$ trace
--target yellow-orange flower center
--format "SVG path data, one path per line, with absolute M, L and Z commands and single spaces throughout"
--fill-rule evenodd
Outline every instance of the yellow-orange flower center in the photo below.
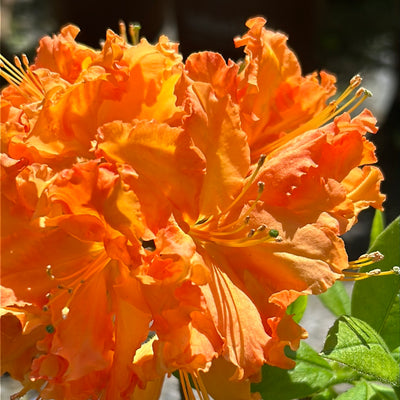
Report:
M 294 130 L 286 134 L 280 138 L 268 144 L 258 151 L 267 154 L 269 157 L 271 153 L 284 145 L 293 139 L 310 130 L 317 129 L 333 119 L 335 117 L 345 112 L 351 113 L 353 111 L 364 102 L 367 98 L 372 96 L 371 92 L 364 88 L 360 88 L 354 93 L 355 90 L 360 86 L 362 79 L 360 75 L 355 75 L 350 81 L 349 85 L 337 99 L 330 102 L 323 110 L 318 113 L 311 119 Z M 352 93 L 354 95 L 349 98 Z
M 250 206 L 245 213 L 238 219 L 228 223 L 226 221 L 229 216 L 230 211 L 235 207 L 255 182 L 259 171 L 266 159 L 266 155 L 261 155 L 257 165 L 246 183 L 240 192 L 226 209 L 218 214 L 207 217 L 202 217 L 190 228 L 189 233 L 192 237 L 204 242 L 211 242 L 221 245 L 231 247 L 247 247 L 269 242 L 277 242 L 282 240 L 277 230 L 273 229 L 269 229 L 266 225 L 262 224 L 255 228 L 249 228 L 251 214 L 257 205 L 260 199 L 264 189 L 264 184 L 261 180 L 257 182 L 258 189 L 256 198 L 252 201 Z

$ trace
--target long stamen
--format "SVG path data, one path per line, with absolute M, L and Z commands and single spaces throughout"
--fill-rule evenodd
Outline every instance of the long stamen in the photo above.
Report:
M 246 193 L 253 183 L 265 161 L 267 155 L 263 154 L 262 154 L 259 159 L 256 167 L 248 180 L 237 197 L 236 197 L 230 205 L 225 211 L 225 214 L 229 212 L 239 201 Z
M 229 212 L 238 202 L 246 193 L 254 182 L 259 172 L 265 161 L 266 157 L 263 153 L 259 158 L 257 165 L 238 195 L 227 208 L 222 214 L 226 216 Z M 216 217 L 216 215 L 212 215 L 208 217 L 202 217 L 193 225 L 195 226 L 204 225 L 208 224 L 213 221 Z M 237 224 L 235 222 L 224 227 L 230 227 Z
M 349 262 L 349 269 L 358 269 L 364 266 L 366 266 L 380 261 L 384 259 L 384 256 L 378 251 L 377 251 L 370 253 L 361 255 L 357 260 Z
M 186 371 L 179 370 L 180 380 L 183 392 L 184 398 L 186 400 L 195 400 L 195 397 L 192 390 L 189 379 L 188 374 Z
M 382 269 L 377 268 L 367 272 L 363 273 L 364 272 L 348 271 L 343 271 L 344 275 L 344 277 L 340 280 L 347 281 L 354 281 L 361 280 L 369 278 L 373 276 L 379 276 L 396 275 L 400 275 L 400 267 L 396 266 L 394 266 L 391 270 L 385 271 L 380 270 Z
M 384 276 L 389 275 L 400 274 L 400 268 L 397 266 L 393 267 L 391 270 L 385 271 L 380 270 L 382 269 L 376 268 L 366 272 L 359 272 L 360 268 L 370 265 L 383 260 L 384 256 L 380 252 L 376 251 L 371 253 L 362 255 L 356 260 L 349 263 L 349 267 L 342 271 L 344 276 L 340 280 L 349 281 L 362 280 L 374 276 Z
M 32 97 L 41 101 L 44 97 L 44 90 L 39 80 L 29 68 L 29 62 L 26 55 L 22 55 L 22 63 L 18 57 L 14 56 L 14 61 L 15 65 L 8 61 L 4 56 L 0 54 L 0 74 L 8 83 L 14 87 L 25 97 L 29 99 Z M 26 85 L 21 86 L 23 82 Z M 25 66 L 26 70 L 22 67 Z
M 60 291 L 54 295 L 48 294 L 49 301 L 47 303 L 43 308 L 44 311 L 48 311 L 51 305 L 62 295 L 66 293 L 70 295 L 61 312 L 61 319 L 65 320 L 68 316 L 69 312 L 69 307 L 75 295 L 80 287 L 93 275 L 104 268 L 109 259 L 109 257 L 105 251 L 92 263 L 87 265 L 71 274 L 60 278 L 56 277 L 53 273 L 51 265 L 46 266 L 46 272 L 51 279 L 59 282 L 74 280 L 66 286 L 62 284 L 58 284 L 57 289 Z
M 141 25 L 137 23 L 130 23 L 128 27 L 129 31 L 130 38 L 133 45 L 137 45 L 139 42 L 139 34 L 141 27 Z
M 267 153 L 268 155 L 294 138 L 310 130 L 315 129 L 325 124 L 339 114 L 345 111 L 350 113 L 356 108 L 368 97 L 372 95 L 369 91 L 363 88 L 359 89 L 345 104 L 341 105 L 342 102 L 360 85 L 362 80 L 360 76 L 358 74 L 350 80 L 350 84 L 338 98 L 330 103 L 321 111 L 310 120 L 299 127 L 261 149 L 262 153 Z
M 120 20 L 119 23 L 119 34 L 126 43 L 128 42 L 128 40 L 126 32 L 126 25 L 124 21 Z

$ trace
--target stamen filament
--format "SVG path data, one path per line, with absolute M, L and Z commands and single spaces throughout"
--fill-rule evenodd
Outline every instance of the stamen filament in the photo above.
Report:
M 253 183 L 259 171 L 265 162 L 266 156 L 265 154 L 262 154 L 259 159 L 256 167 L 248 180 L 244 186 L 239 194 L 233 201 L 225 211 L 225 214 L 227 214 L 239 201 L 245 194 Z
M 109 257 L 104 250 L 91 264 L 85 266 L 77 271 L 68 276 L 60 278 L 54 276 L 51 269 L 51 265 L 46 266 L 46 271 L 49 276 L 51 280 L 62 281 L 69 280 L 76 277 L 77 275 L 81 275 L 67 286 L 61 284 L 57 285 L 57 290 L 66 290 L 62 293 L 58 292 L 54 296 L 49 294 L 48 296 L 49 300 L 47 304 L 43 307 L 44 311 L 48 311 L 51 304 L 63 294 L 68 293 L 70 296 L 66 302 L 61 315 L 62 319 L 66 319 L 68 315 L 69 311 L 69 307 L 73 299 L 75 294 L 80 286 L 92 276 L 99 271 L 104 268 L 109 259 Z
M 268 154 L 268 155 L 294 138 L 310 130 L 315 129 L 323 125 L 336 116 L 344 111 L 359 98 L 361 98 L 346 112 L 351 112 L 361 104 L 366 98 L 370 96 L 370 92 L 365 89 L 357 91 L 355 95 L 343 105 L 338 108 L 338 107 L 361 83 L 361 76 L 357 75 L 350 80 L 350 84 L 338 98 L 330 103 L 322 110 L 310 120 L 291 132 L 264 147 L 261 151 Z M 360 97 L 363 93 L 365 96 Z
M 123 40 L 124 40 L 127 44 L 128 40 L 126 32 L 126 23 L 125 25 L 124 21 L 120 20 L 119 23 L 119 34 Z
M 35 97 L 39 99 L 43 99 L 44 95 L 44 91 L 41 85 L 39 80 L 35 77 L 33 73 L 29 68 L 29 64 L 26 55 L 22 56 L 24 65 L 26 68 L 26 72 L 24 69 L 20 60 L 16 55 L 14 59 L 15 66 L 2 55 L 0 54 L 0 74 L 3 78 L 20 92 L 23 96 L 28 98 Z M 22 89 L 20 86 L 23 81 L 27 85 Z
M 24 67 L 25 65 L 27 75 L 29 75 L 30 79 L 40 92 L 40 93 L 44 95 L 44 90 L 42 85 L 40 81 L 37 77 L 31 70 L 29 65 L 29 61 L 27 56 L 25 55 L 27 54 L 22 54 L 21 56 Z
M 213 233 L 198 231 L 192 232 L 194 236 L 201 240 L 209 241 L 222 246 L 233 247 L 249 247 L 264 243 L 270 242 L 275 243 L 282 241 L 282 238 L 279 236 L 274 237 L 269 234 L 261 238 L 253 238 L 257 235 L 254 234 L 252 237 L 247 236 L 240 238 L 228 239 L 224 239 L 214 236 Z
M 256 167 L 236 198 L 232 202 L 222 214 L 226 216 L 229 212 L 239 201 L 246 193 L 253 183 L 259 171 L 263 165 L 267 156 L 263 154 L 260 157 Z M 203 227 L 211 222 L 215 219 L 216 215 L 212 215 L 208 217 L 202 217 L 193 225 L 201 225 Z M 236 221 L 231 224 L 225 226 L 224 228 L 230 227 L 236 224 Z M 260 186 L 259 189 L 260 191 Z
M 400 268 L 398 267 L 393 267 L 392 269 L 387 271 L 383 271 L 378 268 L 372 270 L 367 272 L 343 271 L 344 275 L 344 277 L 340 279 L 346 281 L 354 281 L 363 280 L 369 278 L 373 276 L 380 276 L 395 275 L 400 273 Z
M 133 45 L 137 45 L 139 42 L 139 34 L 141 27 L 141 25 L 137 23 L 133 24 L 134 23 L 130 23 L 128 28 L 129 30 L 129 34 Z
M 349 262 L 349 269 L 358 269 L 364 266 L 366 266 L 377 262 L 383 260 L 384 256 L 378 251 L 367 254 L 364 254 L 360 256 L 357 260 Z
M 185 371 L 179 370 L 179 375 L 184 397 L 185 400 L 195 400 L 195 398 L 191 387 L 190 384 L 187 372 Z

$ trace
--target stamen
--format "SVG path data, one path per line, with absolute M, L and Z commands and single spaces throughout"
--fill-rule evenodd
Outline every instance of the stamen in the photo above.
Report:
M 223 215 L 227 215 L 229 212 L 239 201 L 245 194 L 254 182 L 257 176 L 259 171 L 265 162 L 266 156 L 264 153 L 259 158 L 258 162 L 256 167 L 236 198 L 232 202 L 224 212 Z M 210 215 L 212 216 L 204 217 L 203 216 L 193 225 L 203 225 L 208 224 L 213 221 L 217 217 L 214 215 Z M 259 182 L 259 192 L 263 190 L 264 186 L 260 190 L 260 185 L 265 185 L 261 182 Z M 225 226 L 230 227 L 236 224 L 236 221 L 235 223 Z
M 294 138 L 306 132 L 317 128 L 325 124 L 339 114 L 345 111 L 351 113 L 355 109 L 368 97 L 372 95 L 368 90 L 362 88 L 356 92 L 354 96 L 343 105 L 339 105 L 361 84 L 362 79 L 358 74 L 350 80 L 350 84 L 339 97 L 331 102 L 321 111 L 313 117 L 313 118 L 296 129 L 288 133 L 282 137 L 267 145 L 263 149 L 259 150 L 269 155 L 274 151 L 282 146 Z
M 55 277 L 54 276 L 52 273 L 52 269 L 51 265 L 47 265 L 46 267 L 46 271 L 47 275 L 51 278 L 50 279 L 54 280 Z
M 179 371 L 180 380 L 184 397 L 185 400 L 196 400 L 192 387 L 190 383 L 189 375 L 186 371 L 180 370 Z M 197 392 L 198 396 L 200 400 L 209 400 L 208 394 L 200 375 L 191 373 L 190 377 Z
M 396 275 L 400 275 L 400 267 L 396 266 L 394 266 L 391 270 L 385 271 L 380 270 L 382 269 L 377 268 L 367 272 L 358 272 L 350 270 L 343 270 L 344 276 L 341 280 L 346 281 L 356 281 L 366 279 L 375 276 L 379 276 Z
M 138 44 L 139 42 L 139 35 L 141 27 L 141 25 L 137 23 L 130 23 L 129 26 L 129 33 L 131 40 L 131 41 L 134 46 Z
M 63 308 L 61 312 L 62 314 L 62 318 L 64 321 L 67 317 L 70 311 L 70 310 L 67 306 Z
M 67 293 L 69 296 L 61 313 L 62 320 L 66 319 L 70 311 L 69 307 L 78 289 L 92 276 L 100 270 L 103 269 L 109 260 L 109 257 L 106 252 L 102 252 L 91 264 L 85 264 L 82 268 L 67 276 L 61 277 L 57 277 L 53 274 L 51 265 L 46 266 L 46 273 L 49 275 L 50 279 L 60 282 L 56 287 L 59 291 L 52 294 L 48 293 L 45 295 L 48 299 L 48 303 L 42 307 L 43 311 L 48 311 L 53 303 L 61 296 Z M 68 286 L 60 283 L 64 281 L 68 281 Z
M 266 156 L 265 154 L 261 154 L 256 167 L 247 182 L 243 187 L 240 193 L 239 194 L 230 205 L 224 213 L 228 213 L 238 202 L 245 194 L 248 190 L 255 180 L 257 176 L 259 171 L 265 162 Z M 259 192 L 260 190 L 260 184 L 265 185 L 261 182 L 259 182 Z M 261 190 L 265 189 L 263 185 Z
M 349 269 L 358 269 L 364 266 L 366 266 L 380 261 L 384 259 L 384 256 L 378 251 L 377 251 L 370 253 L 361 255 L 357 260 L 350 262 L 349 263 Z
M 22 54 L 23 66 L 20 59 L 15 55 L 14 60 L 15 66 L 4 57 L 4 56 L 0 54 L 0 75 L 11 85 L 15 88 L 25 97 L 30 101 L 32 97 L 36 100 L 42 100 L 44 97 L 44 90 L 39 80 L 30 69 L 28 60 L 26 56 Z M 21 86 L 22 82 L 26 85 Z M 26 70 L 24 70 L 23 65 L 25 66 Z
M 179 372 L 180 380 L 184 397 L 185 400 L 195 400 L 195 398 L 192 390 L 190 384 L 188 376 L 186 371 L 179 370 Z
M 391 270 L 387 271 L 382 271 L 381 269 L 377 268 L 371 270 L 366 272 L 359 272 L 360 268 L 373 264 L 380 261 L 384 259 L 384 256 L 378 251 L 370 253 L 361 255 L 358 259 L 349 263 L 349 267 L 343 271 L 344 277 L 340 280 L 351 281 L 358 280 L 362 280 L 374 276 L 384 276 L 389 275 L 400 274 L 400 269 L 398 266 L 394 266 Z
M 119 34 L 126 43 L 128 43 L 128 40 L 126 32 L 126 25 L 124 21 L 120 20 L 119 23 Z

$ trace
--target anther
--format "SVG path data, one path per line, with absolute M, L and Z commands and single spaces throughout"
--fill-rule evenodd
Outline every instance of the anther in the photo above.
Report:
M 137 23 L 130 23 L 129 26 L 129 34 L 133 45 L 137 45 L 139 42 L 139 34 L 141 27 L 141 25 Z
M 384 256 L 378 251 L 377 251 L 370 253 L 361 255 L 358 259 L 349 263 L 349 267 L 353 269 L 357 269 L 363 266 L 369 265 L 380 261 L 383 260 Z
M 264 224 L 260 225 L 257 229 L 257 232 L 262 232 L 268 227 Z
M 46 331 L 50 334 L 54 333 L 55 331 L 55 329 L 53 325 L 50 324 L 46 326 Z
M 125 23 L 121 20 L 119 22 L 119 33 L 122 38 L 125 42 L 127 42 L 126 27 Z
M 47 275 L 51 278 L 50 279 L 54 280 L 55 278 L 55 277 L 52 272 L 52 268 L 51 265 L 47 265 L 46 267 L 46 271 Z
M 351 88 L 355 88 L 359 86 L 360 85 L 362 81 L 362 77 L 358 74 L 351 78 L 350 83 Z
M 264 163 L 266 158 L 266 154 L 261 154 L 258 161 L 258 168 L 261 168 L 262 167 Z
M 384 255 L 378 251 L 373 252 L 368 254 L 366 254 L 366 257 L 374 262 L 376 262 L 380 261 L 384 259 Z
M 260 195 L 263 191 L 265 186 L 265 183 L 261 181 L 260 181 L 257 183 L 258 187 L 258 192 Z
M 248 232 L 247 237 L 250 238 L 253 236 L 254 236 L 255 232 L 256 232 L 255 229 L 252 229 Z
M 368 272 L 366 273 L 371 276 L 378 275 L 382 273 L 381 269 L 377 268 L 378 269 L 374 269 Z
M 62 316 L 63 317 L 61 318 L 65 320 L 67 317 L 70 311 L 71 310 L 67 307 L 64 307 L 61 312 Z

